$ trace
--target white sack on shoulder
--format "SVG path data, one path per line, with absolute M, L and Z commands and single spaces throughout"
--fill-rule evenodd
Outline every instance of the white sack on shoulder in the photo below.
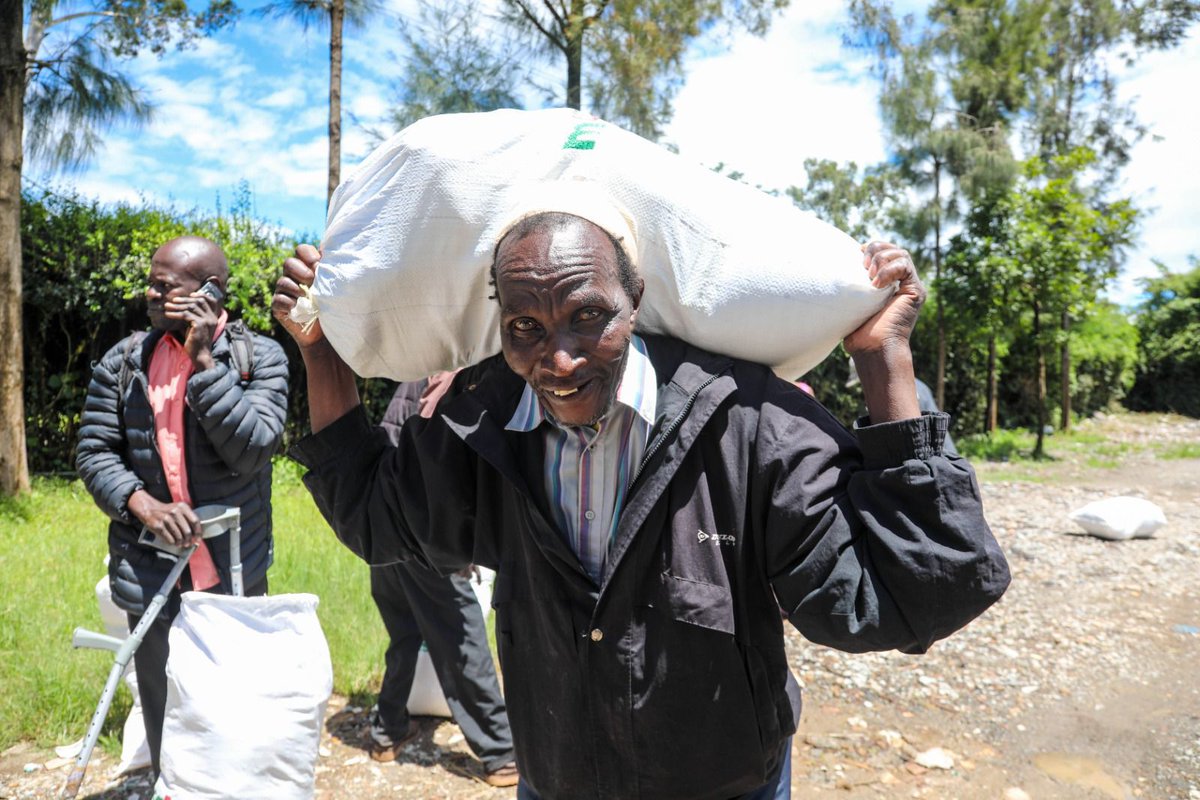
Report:
M 1072 512 L 1069 517 L 1087 532 L 1101 538 L 1113 540 L 1127 540 L 1133 538 L 1151 538 L 1157 529 L 1166 524 L 1166 518 L 1161 508 L 1152 502 L 1141 498 L 1126 496 L 1118 496 L 1092 502 Z
M 311 800 L 315 790 L 315 770 L 326 702 L 332 690 L 332 670 L 327 644 L 316 615 L 317 597 L 308 593 L 258 597 L 232 597 L 188 591 L 169 634 L 168 691 L 162 743 L 161 773 L 154 789 L 157 795 L 175 800 Z
M 383 143 L 338 188 L 332 199 L 311 301 L 302 303 L 310 317 L 315 313 L 332 345 L 359 375 L 411 380 L 474 363 L 499 351 L 499 315 L 488 273 L 496 240 L 520 216 L 536 210 L 563 210 L 588 218 L 620 237 L 633 239 L 634 259 L 647 285 L 637 329 L 644 332 L 670 334 L 702 348 L 771 365 L 783 378 L 795 378 L 815 366 L 847 335 L 882 307 L 890 291 L 873 289 L 863 268 L 860 246 L 847 235 L 787 201 L 725 178 L 624 130 L 572 109 L 445 115 L 423 119 Z M 608 207 L 550 208 L 589 193 L 610 199 Z

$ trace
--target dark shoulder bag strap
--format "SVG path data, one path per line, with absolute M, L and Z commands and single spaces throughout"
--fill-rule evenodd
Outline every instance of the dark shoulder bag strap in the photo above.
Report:
M 242 320 L 234 320 L 226 325 L 230 338 L 231 355 L 235 367 L 238 371 L 243 387 L 249 383 L 253 371 L 254 361 L 254 344 L 252 336 Z

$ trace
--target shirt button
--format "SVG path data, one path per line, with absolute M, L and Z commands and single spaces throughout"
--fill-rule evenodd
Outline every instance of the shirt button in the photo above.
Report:
M 586 510 L 584 515 L 587 520 L 594 520 L 596 515 L 593 510 Z
M 590 637 L 593 642 L 600 642 L 603 638 L 603 633 L 598 627 L 590 632 Z

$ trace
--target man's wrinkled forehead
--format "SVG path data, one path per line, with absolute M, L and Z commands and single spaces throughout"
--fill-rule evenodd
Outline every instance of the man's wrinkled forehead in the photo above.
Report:
M 617 274 L 617 253 L 612 239 L 603 229 L 584 219 L 568 215 L 553 215 L 545 219 L 531 220 L 531 224 L 515 226 L 501 241 L 496 250 L 494 265 L 497 280 L 542 283 L 548 286 L 580 283 L 592 279 L 603 279 Z

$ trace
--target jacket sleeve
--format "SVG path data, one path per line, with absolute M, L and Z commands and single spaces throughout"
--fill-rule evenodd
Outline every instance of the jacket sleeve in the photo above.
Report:
M 341 541 L 366 562 L 375 566 L 411 560 L 445 575 L 475 563 L 487 566 L 496 564 L 495 553 L 476 550 L 476 463 L 473 455 L 442 422 L 410 416 L 393 446 L 384 428 L 370 425 L 361 405 L 327 427 L 293 445 L 288 454 L 309 470 L 303 478 L 321 512 Z
M 248 383 L 244 388 L 240 382 L 240 376 L 234 368 L 220 360 L 210 369 L 195 373 L 189 378 L 186 395 L 189 407 L 206 433 L 210 443 L 224 463 L 235 472 L 249 474 L 263 469 L 280 448 L 287 411 L 288 379 L 287 361 L 282 347 L 272 339 L 255 334 L 253 369 Z
M 779 383 L 761 412 L 757 454 L 758 479 L 765 485 L 755 491 L 763 525 L 767 570 L 778 600 L 794 626 L 810 641 L 853 652 L 894 649 L 918 654 L 974 619 L 1002 595 L 1010 580 L 1007 563 L 984 518 L 980 493 L 972 468 L 965 460 L 942 454 L 949 416 L 929 413 L 917 419 L 857 428 L 857 439 L 815 401 Z
M 123 424 L 119 417 L 119 371 L 126 344 L 124 340 L 109 351 L 94 368 L 81 418 L 79 439 L 76 450 L 76 468 L 85 486 L 101 510 L 111 518 L 124 523 L 133 523 L 132 518 L 127 509 L 128 498 L 145 484 L 133 470 L 126 457 L 127 447 Z

